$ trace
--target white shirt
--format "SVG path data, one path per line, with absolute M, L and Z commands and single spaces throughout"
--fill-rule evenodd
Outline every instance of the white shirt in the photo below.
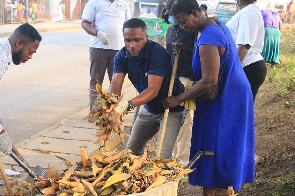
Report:
M 250 64 L 264 59 L 261 55 L 264 43 L 264 24 L 263 17 L 261 11 L 255 3 L 247 6 L 242 9 L 233 16 L 231 20 L 226 23 L 226 24 L 230 31 L 237 47 L 240 43 L 240 45 L 245 45 L 249 44 L 251 46 L 247 53 L 243 62 L 242 63 L 244 67 Z
M 111 35 L 107 37 L 110 41 L 110 45 L 105 45 L 98 40 L 96 36 L 90 36 L 90 40 L 89 47 L 98 48 L 118 50 L 124 47 L 124 41 L 123 34 L 122 30 L 124 22 L 130 19 L 130 12 L 128 4 L 123 0 L 114 0 L 112 3 L 108 0 L 89 0 L 86 4 L 82 15 L 82 19 L 84 19 L 93 23 L 92 25 L 98 30 Z
M 12 62 L 11 45 L 8 39 L 9 38 L 4 38 L 6 39 L 0 39 L 0 80 L 2 76 L 5 73 L 8 68 L 8 65 Z

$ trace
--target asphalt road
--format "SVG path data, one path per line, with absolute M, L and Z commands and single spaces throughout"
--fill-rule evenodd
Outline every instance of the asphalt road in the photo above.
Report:
M 68 31 L 61 31 L 41 34 L 43 39 L 37 52 L 27 63 L 19 65 L 10 65 L 7 72 L 5 73 L 0 82 L 0 116 L 3 126 L 9 133 L 12 138 L 14 144 L 15 144 L 39 132 L 53 124 L 62 120 L 70 115 L 87 107 L 89 102 L 88 95 L 89 71 L 89 59 L 88 48 L 89 36 L 82 30 L 70 30 Z

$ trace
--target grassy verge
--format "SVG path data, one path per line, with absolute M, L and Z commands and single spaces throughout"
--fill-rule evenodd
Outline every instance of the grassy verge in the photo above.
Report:
M 280 49 L 280 58 L 281 64 L 275 67 L 278 69 L 270 69 L 267 76 L 269 82 L 272 82 L 276 89 L 274 93 L 276 95 L 283 95 L 290 92 L 289 91 L 295 86 L 295 55 L 294 57 L 295 51 L 295 33 L 293 32 L 282 32 L 281 42 Z
M 256 178 L 255 182 L 247 185 L 236 195 L 243 196 L 295 196 L 295 147 L 294 143 L 295 129 L 295 64 L 295 32 L 283 32 L 281 37 L 280 56 L 281 64 L 275 67 L 277 68 L 275 69 L 268 68 L 267 78 L 264 84 L 265 91 L 264 92 L 262 101 L 257 104 L 256 111 L 257 150 L 264 155 L 260 159 L 256 166 Z M 269 98 L 266 96 L 268 91 Z

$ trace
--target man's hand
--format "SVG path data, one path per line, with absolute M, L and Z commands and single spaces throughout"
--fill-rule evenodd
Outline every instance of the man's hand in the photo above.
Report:
M 134 105 L 132 101 L 130 100 L 126 101 L 121 101 L 115 109 L 116 112 L 120 114 L 122 114 L 124 112 L 133 110 L 135 106 Z
M 1 128 L 0 135 L 0 150 L 5 153 L 9 153 L 8 154 L 12 152 L 12 142 L 10 137 L 6 131 L 5 131 L 1 125 L 0 126 L 0 130 Z
M 107 36 L 110 36 L 110 34 L 105 33 L 101 31 L 98 31 L 96 36 L 99 40 L 100 41 L 105 45 L 110 45 L 110 41 L 108 40 Z

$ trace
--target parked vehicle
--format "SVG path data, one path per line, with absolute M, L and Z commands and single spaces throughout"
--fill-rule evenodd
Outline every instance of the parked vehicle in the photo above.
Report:
M 208 17 L 216 17 L 216 15 L 215 8 L 208 7 L 210 8 L 207 9 L 207 13 Z
M 196 1 L 198 2 L 199 6 L 203 4 L 205 4 L 207 7 L 207 13 L 208 17 L 214 17 L 216 16 L 215 12 L 215 8 L 217 4 L 217 0 L 203 0 L 199 1 L 200 0 Z
M 226 23 L 228 21 L 235 15 L 235 13 L 239 11 L 239 7 L 238 7 L 237 3 L 233 2 L 219 2 L 216 7 L 215 9 L 216 17 L 217 18 L 222 21 Z
M 160 43 L 164 42 L 166 38 L 166 34 L 168 27 L 169 29 L 169 24 L 167 24 L 163 21 L 162 16 L 162 12 L 165 7 L 166 9 L 167 1 L 168 0 L 135 0 L 133 10 L 132 17 L 140 18 L 141 19 L 145 22 L 146 22 L 147 28 L 147 33 L 150 39 L 155 39 Z

